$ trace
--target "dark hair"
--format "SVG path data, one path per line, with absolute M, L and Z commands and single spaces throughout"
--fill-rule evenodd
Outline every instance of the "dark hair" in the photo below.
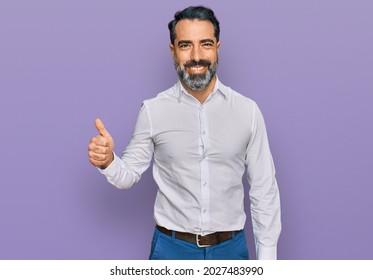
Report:
M 173 44 L 176 37 L 176 30 L 175 32 L 176 25 L 180 20 L 184 19 L 188 19 L 192 20 L 194 19 L 203 20 L 207 20 L 211 22 L 213 24 L 214 28 L 214 35 L 218 43 L 219 40 L 220 30 L 219 22 L 215 16 L 214 12 L 210 9 L 206 7 L 202 6 L 191 6 L 189 7 L 184 9 L 184 10 L 176 12 L 173 20 L 169 22 L 168 26 L 170 33 L 170 39 L 172 44 Z

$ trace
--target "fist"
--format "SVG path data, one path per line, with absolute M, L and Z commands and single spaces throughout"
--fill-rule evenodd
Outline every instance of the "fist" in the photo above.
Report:
M 88 146 L 88 150 L 89 160 L 94 166 L 104 169 L 109 166 L 114 159 L 113 151 L 114 147 L 114 143 L 113 139 L 109 133 L 100 119 L 95 119 L 95 125 L 99 133 L 100 134 L 92 138 Z

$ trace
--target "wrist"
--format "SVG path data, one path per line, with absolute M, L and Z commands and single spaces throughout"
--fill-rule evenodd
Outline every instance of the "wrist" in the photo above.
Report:
M 112 151 L 109 161 L 107 163 L 99 167 L 99 168 L 103 170 L 104 169 L 105 169 L 112 163 L 114 159 L 114 155 Z

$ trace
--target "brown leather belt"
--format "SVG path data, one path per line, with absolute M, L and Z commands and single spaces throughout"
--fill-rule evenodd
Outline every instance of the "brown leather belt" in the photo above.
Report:
M 189 242 L 194 243 L 199 247 L 207 247 L 209 246 L 218 244 L 222 242 L 233 238 L 232 233 L 232 231 L 217 232 L 203 236 L 191 233 L 174 231 L 175 233 L 175 238 Z M 157 229 L 161 232 L 169 236 L 172 236 L 172 231 L 158 225 L 157 224 Z M 236 234 L 242 231 L 240 230 L 236 230 L 238 231 L 233 231 L 235 235 Z

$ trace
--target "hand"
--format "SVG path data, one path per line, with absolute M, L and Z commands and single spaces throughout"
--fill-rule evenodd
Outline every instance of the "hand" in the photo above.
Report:
M 88 150 L 89 160 L 94 166 L 104 169 L 109 166 L 114 159 L 113 151 L 114 147 L 114 143 L 113 139 L 106 129 L 104 125 L 100 119 L 95 119 L 95 125 L 99 133 L 100 134 L 92 138 L 88 146 Z

